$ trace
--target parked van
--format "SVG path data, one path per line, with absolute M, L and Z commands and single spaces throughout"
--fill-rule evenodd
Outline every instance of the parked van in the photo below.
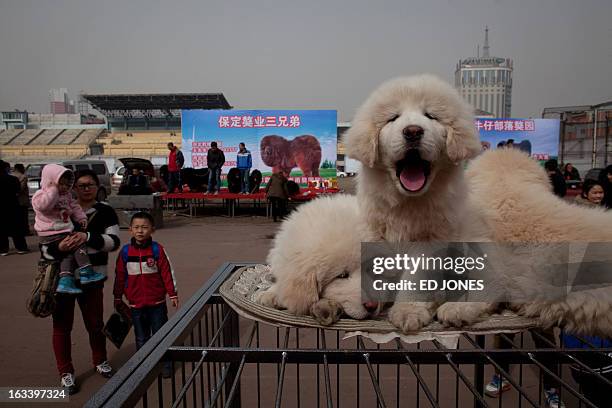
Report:
M 105 160 L 70 160 L 59 163 L 61 165 L 75 172 L 87 169 L 91 170 L 98 176 L 100 183 L 97 197 L 98 201 L 105 201 L 108 196 L 111 192 L 111 177 L 106 164 Z M 31 198 L 40 187 L 40 182 L 42 170 L 46 164 L 31 164 L 26 169 L 26 175 L 28 179 L 29 194 Z

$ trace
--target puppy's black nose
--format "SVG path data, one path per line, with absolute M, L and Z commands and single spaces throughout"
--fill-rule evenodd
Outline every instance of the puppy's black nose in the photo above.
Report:
M 371 313 L 375 312 L 378 308 L 378 302 L 374 301 L 371 301 L 363 303 L 364 308 L 370 313 Z
M 404 138 L 405 138 L 407 142 L 412 143 L 419 142 L 422 137 L 424 133 L 424 131 L 422 127 L 414 125 L 411 125 L 404 128 L 403 131 Z

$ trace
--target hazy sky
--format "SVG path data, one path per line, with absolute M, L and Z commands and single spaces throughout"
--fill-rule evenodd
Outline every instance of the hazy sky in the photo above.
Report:
M 340 120 L 350 120 L 356 108 L 378 83 L 399 75 L 432 72 L 451 82 L 457 60 L 476 54 L 476 45 L 484 41 L 484 25 L 490 26 L 491 55 L 514 59 L 513 117 L 540 116 L 543 107 L 600 103 L 612 98 L 612 0 L 431 0 L 427 1 L 393 0 L 314 0 L 302 1 L 282 0 L 166 1 L 144 0 L 38 0 L 0 0 L 0 110 L 11 110 L 16 108 L 45 113 L 49 111 L 48 90 L 66 86 L 74 99 L 81 90 L 92 93 L 222 92 L 235 108 L 315 108 L 338 109 Z

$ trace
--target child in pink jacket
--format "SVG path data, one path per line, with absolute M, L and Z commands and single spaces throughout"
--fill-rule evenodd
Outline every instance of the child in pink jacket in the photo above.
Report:
M 56 164 L 48 164 L 42 169 L 41 188 L 33 195 L 32 204 L 35 214 L 35 229 L 40 238 L 40 243 L 44 245 L 62 240 L 74 231 L 73 221 L 79 224 L 84 232 L 87 226 L 87 217 L 82 209 L 72 195 L 72 188 L 74 181 L 74 174 L 68 169 Z M 84 244 L 73 252 L 62 259 L 60 267 L 60 277 L 56 291 L 60 293 L 77 294 L 83 293 L 76 285 L 74 271 L 78 274 L 81 285 L 97 282 L 104 280 L 106 276 L 93 270 Z

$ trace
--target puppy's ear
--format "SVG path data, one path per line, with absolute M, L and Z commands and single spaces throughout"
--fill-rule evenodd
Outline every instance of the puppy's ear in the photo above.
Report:
M 372 121 L 361 119 L 363 120 L 356 120 L 351 127 L 345 134 L 343 139 L 346 146 L 346 152 L 348 156 L 359 161 L 364 165 L 371 168 L 374 166 L 378 153 L 379 130 Z
M 460 120 L 447 127 L 447 137 L 446 141 L 447 147 L 447 152 L 448 156 L 452 162 L 456 163 L 476 157 L 481 151 L 481 146 L 479 137 L 472 121 Z
M 283 283 L 282 288 L 282 292 L 280 302 L 289 312 L 299 315 L 308 315 L 312 305 L 319 300 L 319 296 L 317 280 L 315 273 L 291 273 Z

